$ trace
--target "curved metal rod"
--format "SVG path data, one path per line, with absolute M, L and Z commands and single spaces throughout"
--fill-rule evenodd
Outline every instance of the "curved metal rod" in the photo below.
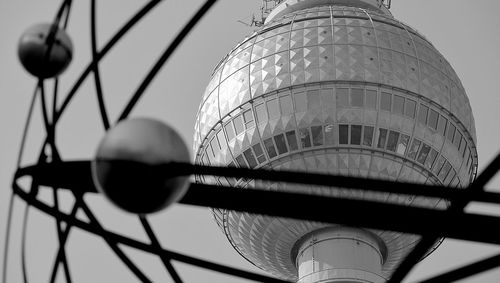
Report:
M 152 68 L 142 82 L 119 117 L 118 121 L 126 119 L 145 91 L 160 70 L 179 45 L 192 29 L 200 20 L 212 6 L 218 0 L 207 0 L 203 5 L 188 22 L 177 35 Z
M 90 21 L 91 25 L 91 42 L 92 58 L 92 62 L 96 62 L 92 65 L 92 69 L 94 76 L 95 86 L 99 109 L 101 116 L 102 122 L 105 130 L 108 130 L 110 126 L 105 104 L 104 100 L 104 96 L 102 91 L 100 75 L 99 68 L 99 61 L 101 61 L 97 59 L 98 54 L 97 49 L 97 43 L 96 20 L 96 0 L 91 0 L 91 17 Z
M 58 269 L 59 263 L 62 259 L 64 248 L 70 233 L 72 226 L 68 223 L 66 223 L 66 229 L 62 232 L 62 236 L 59 242 L 59 249 L 55 259 L 54 262 L 52 269 L 50 283 L 55 282 L 57 269 Z M 75 218 L 78 210 L 78 205 L 75 203 L 69 216 Z
M 143 282 L 152 282 L 126 255 L 118 246 L 118 242 L 114 239 L 110 238 L 103 232 L 107 231 L 102 227 L 97 219 L 93 214 L 86 204 L 81 196 L 75 195 L 76 201 L 83 210 L 89 219 L 90 223 L 99 231 L 99 233 L 106 242 L 110 248 L 114 251 L 117 256 L 132 272 L 139 279 Z
M 27 202 L 25 207 L 22 224 L 21 245 L 21 262 L 23 281 L 24 283 L 28 283 L 27 271 L 26 254 L 26 246 L 27 230 L 27 226 L 29 215 L 29 210 L 30 204 Z
M 424 280 L 420 281 L 420 283 L 431 283 L 450 282 L 454 282 L 480 273 L 486 271 L 496 268 L 500 266 L 500 254 L 498 254 L 493 256 L 458 268 Z
M 433 244 L 439 237 L 436 235 L 430 235 L 423 238 L 411 252 L 407 256 L 399 266 L 388 281 L 387 283 L 396 283 L 400 282 L 404 279 L 414 266 L 427 252 L 433 245 Z M 500 168 L 500 154 L 498 154 L 479 175 L 467 190 L 473 193 L 484 191 L 484 186 L 493 178 Z M 452 203 L 448 210 L 453 211 L 462 211 L 472 199 L 463 199 Z
M 158 249 L 162 249 L 161 245 L 158 240 L 155 234 L 146 217 L 144 216 L 139 216 L 139 219 L 147 234 L 151 241 L 151 243 L 154 247 Z M 182 283 L 182 280 L 171 263 L 169 258 L 163 255 L 159 255 L 161 260 L 163 263 L 168 272 L 171 276 L 175 283 Z
M 96 226 L 96 223 L 87 223 L 70 216 L 47 205 L 37 200 L 34 196 L 29 194 L 22 190 L 15 181 L 13 185 L 14 192 L 22 199 L 38 209 L 71 225 L 79 228 L 88 232 L 114 241 L 152 254 L 163 255 L 174 260 L 203 268 L 235 276 L 246 279 L 260 282 L 279 283 L 286 283 L 287 281 L 266 276 L 235 268 L 211 262 L 201 259 L 185 255 L 164 249 L 158 249 L 149 244 L 144 243 L 118 234 L 110 231 L 105 230 L 100 227 Z
M 57 123 L 60 118 L 76 93 L 93 68 L 93 65 L 103 58 L 122 37 L 145 16 L 158 4 L 163 0 L 152 0 L 145 5 L 124 25 L 117 32 L 106 44 L 98 53 L 96 58 L 90 62 L 80 76 L 76 81 L 56 113 L 54 113 L 54 118 L 53 122 Z
M 57 262 L 62 262 L 65 276 L 66 280 L 66 283 L 70 283 L 72 282 L 68 264 L 65 249 L 65 244 L 66 240 L 61 223 L 61 220 L 55 218 L 56 222 L 56 227 L 59 245 L 59 250 L 55 260 L 59 259 L 61 260 Z M 54 205 L 54 209 L 59 210 L 59 200 L 57 190 L 56 188 L 52 188 L 53 192 Z M 51 278 L 51 282 L 55 282 L 55 278 L 56 272 L 53 272 Z M 57 271 L 57 268 L 54 270 Z
M 10 233 L 12 222 L 13 203 L 14 201 L 14 193 L 12 193 L 9 200 L 8 212 L 5 236 L 4 249 L 3 261 L 2 272 L 3 270 L 2 277 L 2 283 L 7 283 L 8 254 L 10 245 Z

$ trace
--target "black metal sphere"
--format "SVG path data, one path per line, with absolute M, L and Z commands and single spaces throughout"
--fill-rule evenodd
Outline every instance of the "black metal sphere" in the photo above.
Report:
M 189 176 L 170 177 L 168 172 L 162 172 L 160 167 L 154 165 L 172 162 L 190 162 L 190 156 L 184 141 L 174 129 L 158 121 L 144 118 L 136 118 L 123 121 L 108 131 L 98 147 L 96 157 L 92 165 L 92 173 L 94 182 L 99 192 L 103 193 L 112 203 L 126 211 L 141 214 L 146 214 L 160 211 L 170 204 L 179 200 L 187 190 L 189 183 Z
M 22 35 L 19 41 L 18 48 L 18 55 L 22 64 L 27 71 L 34 76 L 42 79 L 55 77 L 62 73 L 70 63 L 73 55 L 73 47 L 70 39 L 65 31 L 51 24 L 37 24 L 27 29 Z

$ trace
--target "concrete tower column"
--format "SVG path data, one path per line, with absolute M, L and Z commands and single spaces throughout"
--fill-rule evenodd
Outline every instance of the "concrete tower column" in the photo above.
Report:
M 386 282 L 382 275 L 382 268 L 386 255 L 386 250 L 385 246 L 377 236 L 365 230 L 347 227 L 336 227 L 334 228 L 328 228 L 315 231 L 302 238 L 297 244 L 298 250 L 296 261 L 298 272 L 299 283 L 326 283 L 330 282 L 343 283 L 356 283 L 360 282 L 369 283 L 373 283 Z

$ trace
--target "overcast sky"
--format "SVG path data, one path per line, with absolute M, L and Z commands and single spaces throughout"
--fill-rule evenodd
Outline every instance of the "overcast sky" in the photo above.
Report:
M 461 79 L 470 100 L 476 121 L 480 171 L 500 151 L 500 76 L 500 31 L 500 0 L 394 0 L 392 11 L 396 18 L 415 28 L 430 40 L 449 61 Z M 165 121 L 177 129 L 191 149 L 194 122 L 200 99 L 213 68 L 226 53 L 254 29 L 236 22 L 248 20 L 253 12 L 258 11 L 260 0 L 220 0 L 200 23 L 162 70 L 132 115 L 152 117 Z M 26 73 L 18 62 L 16 51 L 18 38 L 25 28 L 35 23 L 51 21 L 61 1 L 9 0 L 0 3 L 0 130 L 0 234 L 2 255 L 10 187 L 23 125 L 36 80 Z M 180 28 L 203 1 L 170 0 L 160 5 L 111 52 L 100 65 L 106 102 L 113 122 L 151 65 Z M 207 209 L 175 205 L 165 211 L 154 215 L 151 220 L 162 244 L 170 249 L 251 270 L 256 270 L 235 252 L 218 229 Z M 99 117 L 92 78 L 87 80 L 57 127 L 57 144 L 64 160 L 91 159 L 104 132 Z M 136 282 L 135 278 L 114 255 L 100 238 L 75 229 L 71 232 L 68 247 L 70 266 L 75 282 Z M 44 282 L 48 279 L 56 246 L 55 221 L 31 208 L 28 228 L 27 249 L 27 265 L 30 282 Z M 498 247 L 449 240 L 445 240 L 441 247 L 416 268 L 407 281 L 411 282 L 480 258 L 500 252 Z M 75 47 L 75 57 L 69 68 L 61 77 L 61 98 L 65 95 L 90 58 L 90 44 L 89 1 L 74 1 L 68 31 Z M 101 47 L 110 37 L 145 1 L 131 0 L 98 0 L 98 42 Z M 107 228 L 141 240 L 148 241 L 137 219 L 113 207 L 100 196 L 88 196 L 87 200 L 97 216 Z M 21 221 L 24 205 L 19 199 L 15 199 L 8 282 L 20 282 L 20 241 Z M 175 264 L 185 282 L 247 282 L 184 265 Z M 130 249 L 125 249 L 155 282 L 169 282 L 158 258 Z M 40 148 L 43 130 L 40 111 L 35 110 L 23 164 L 33 163 Z M 500 275 L 499 269 L 463 282 L 497 282 Z M 478 206 L 470 210 L 500 214 L 491 207 Z M 500 189 L 500 176 L 487 186 Z M 70 209 L 72 198 L 63 195 L 64 206 Z M 51 201 L 50 195 L 43 191 L 41 197 Z

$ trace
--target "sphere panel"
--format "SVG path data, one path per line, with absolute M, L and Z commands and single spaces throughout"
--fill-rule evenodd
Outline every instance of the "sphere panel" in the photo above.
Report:
M 475 132 L 471 108 L 460 81 L 448 62 L 427 40 L 413 29 L 387 16 L 356 8 L 332 6 L 299 11 L 274 20 L 247 38 L 227 55 L 218 65 L 204 95 L 197 118 L 194 145 L 197 163 L 257 168 L 261 167 L 318 172 L 460 187 L 468 185 L 475 171 L 477 156 L 475 145 Z M 298 239 L 313 230 L 326 226 L 326 224 L 275 218 L 228 211 L 214 210 L 214 217 L 236 250 L 254 264 L 280 277 L 294 280 L 296 272 L 290 252 Z M 238 187 L 254 187 L 272 190 L 284 190 L 328 196 L 343 196 L 427 207 L 445 208 L 447 204 L 437 199 L 355 191 L 339 188 L 287 185 L 276 183 L 237 180 L 233 178 L 208 178 L 197 176 L 197 181 L 232 185 Z M 375 231 L 391 250 L 384 266 L 384 276 L 388 276 L 419 240 L 419 236 L 383 231 Z

